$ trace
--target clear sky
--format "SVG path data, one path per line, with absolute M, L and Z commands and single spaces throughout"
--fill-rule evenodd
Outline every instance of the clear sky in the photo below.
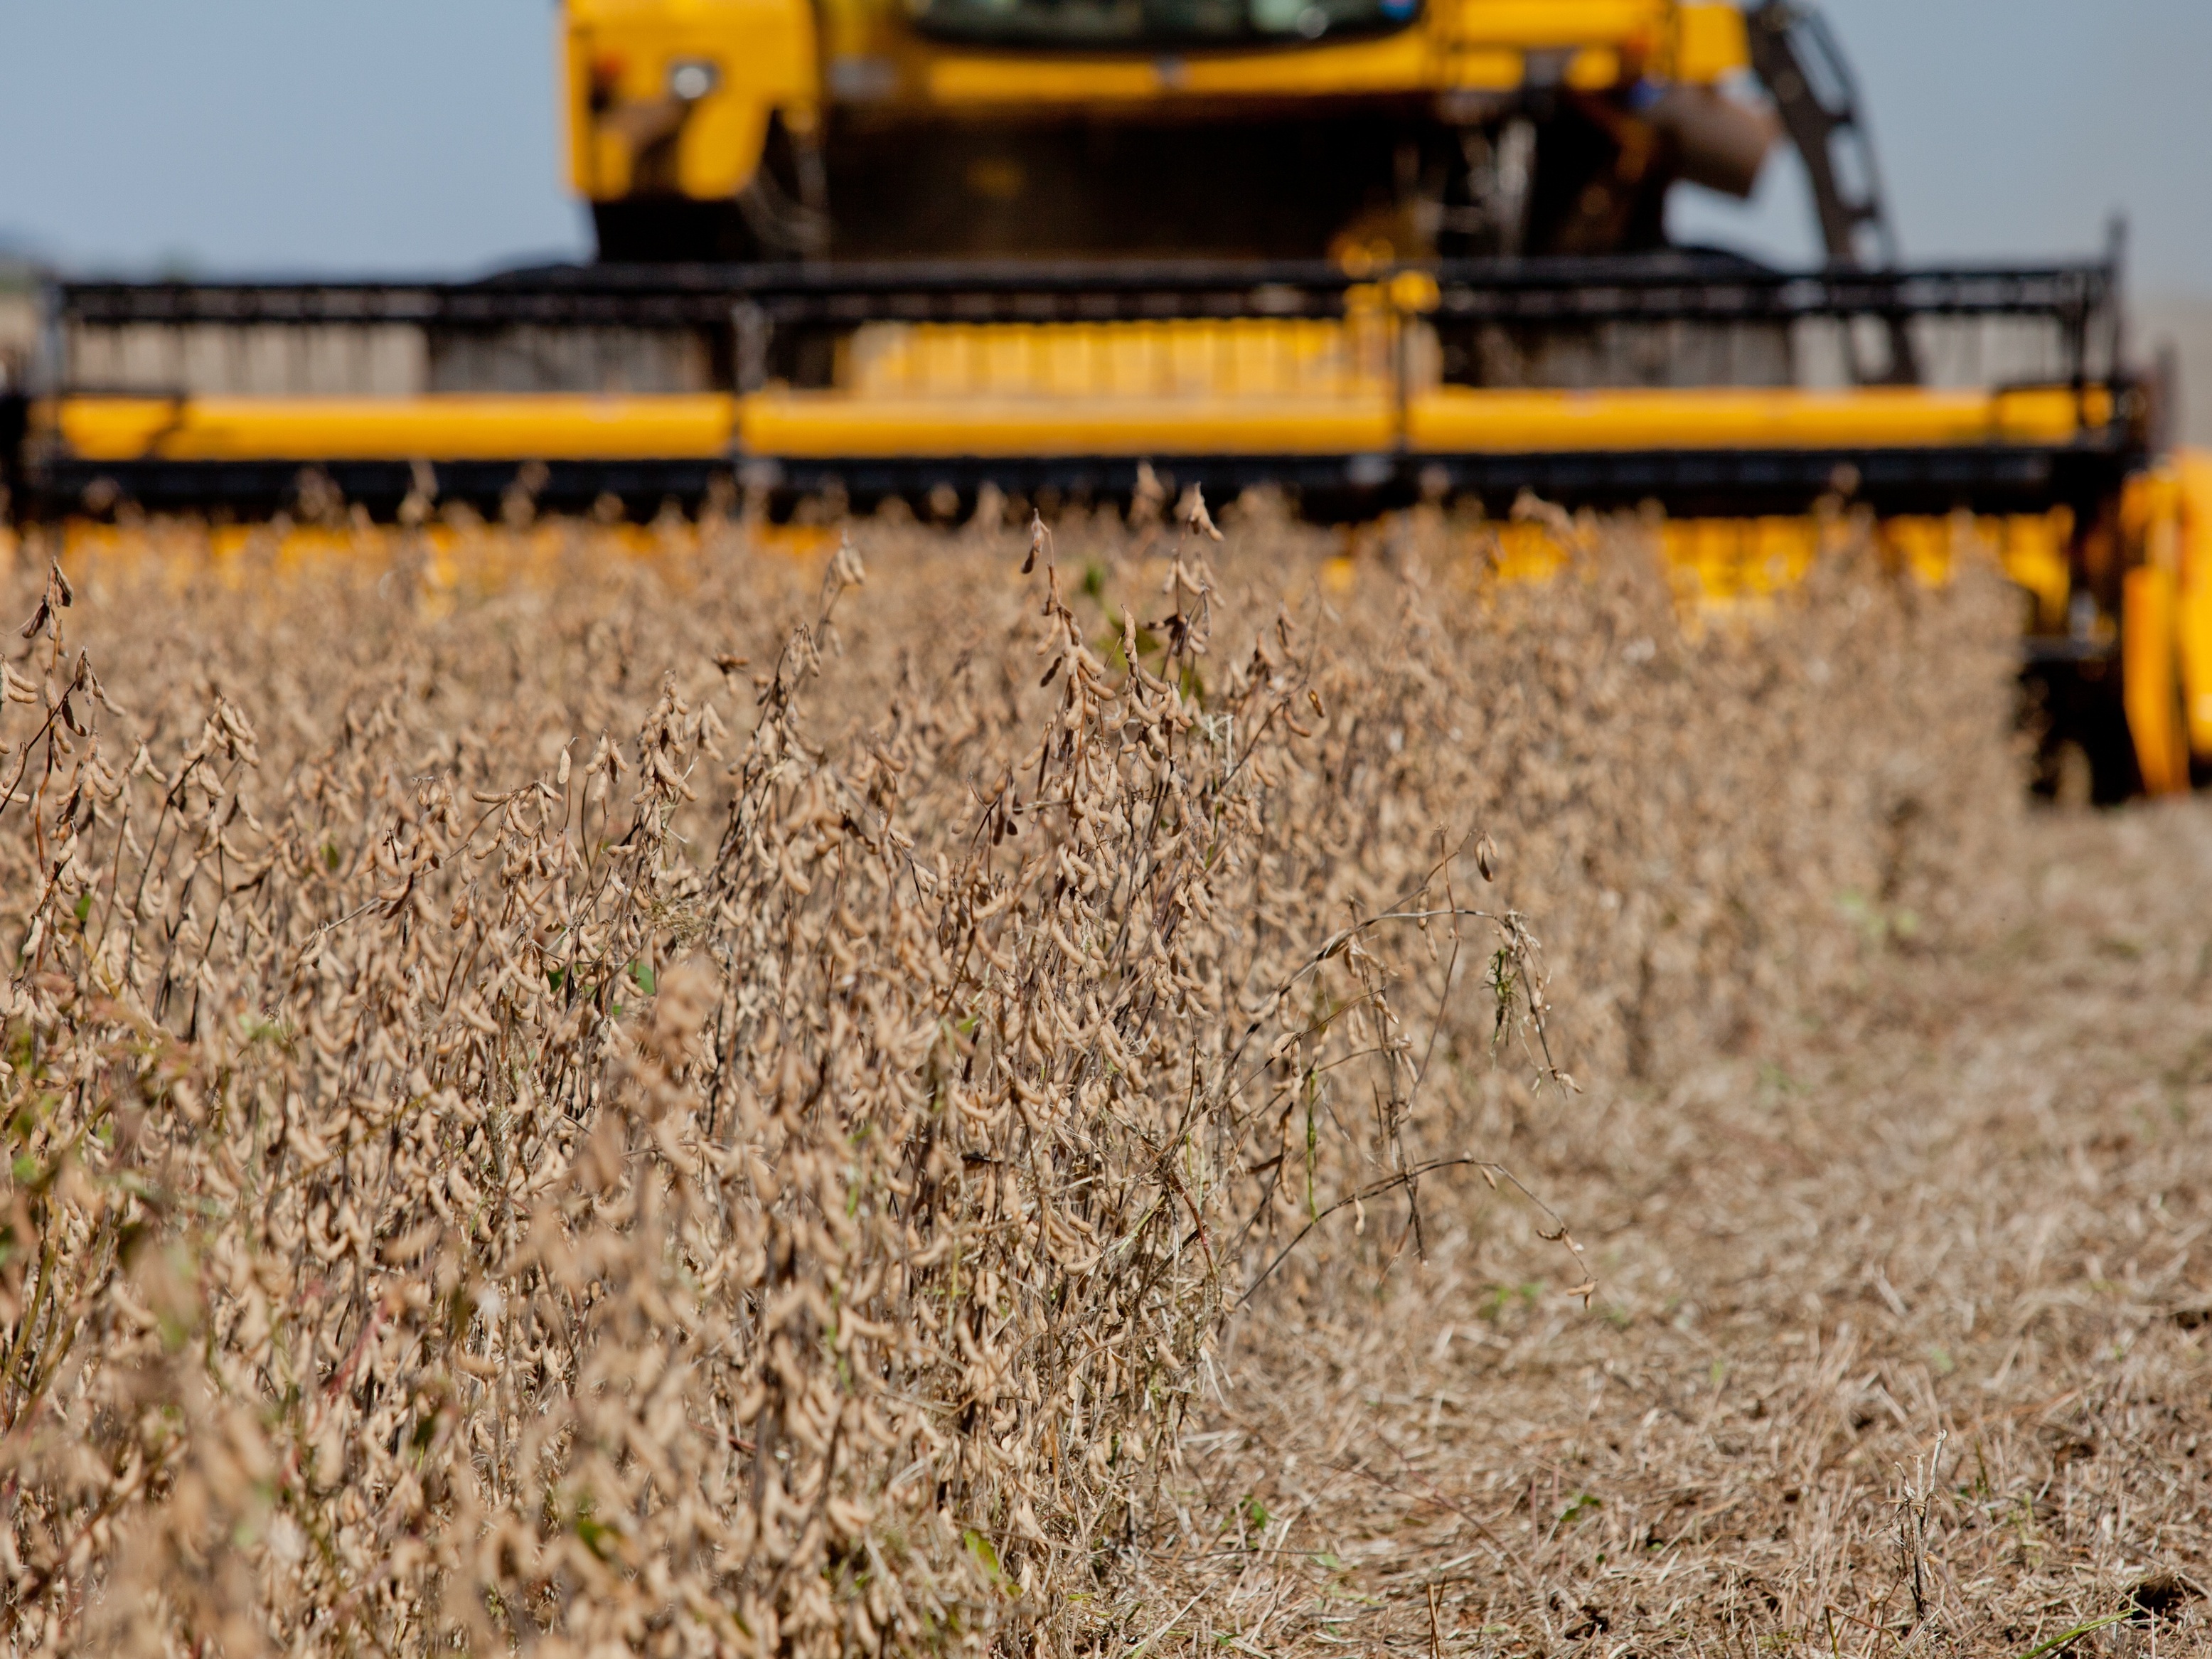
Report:
M 0 245 L 81 270 L 181 267 L 211 272 L 463 272 L 588 250 L 583 216 L 560 185 L 550 0 L 0 0 Z M 2212 295 L 2212 0 L 1831 0 L 1826 9 L 1856 68 L 1907 256 L 1919 260 L 2093 252 L 2112 212 L 2128 215 L 2132 270 L 2139 291 Z M 1802 258 L 1814 248 L 1802 182 L 1785 157 L 1748 208 L 1680 192 L 1676 234 Z

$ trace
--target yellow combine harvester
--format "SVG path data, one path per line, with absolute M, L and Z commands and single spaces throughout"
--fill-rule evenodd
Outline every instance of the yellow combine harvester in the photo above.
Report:
M 552 507 L 619 498 L 635 513 L 740 488 L 775 508 L 812 493 L 952 513 L 986 480 L 1036 501 L 1126 496 L 1146 465 L 1220 498 L 1255 482 L 1284 486 L 1313 514 L 1357 518 L 1429 498 L 1501 515 L 1524 488 L 1571 507 L 1662 508 L 1676 557 L 1713 579 L 1808 542 L 1814 503 L 1841 499 L 1872 510 L 1908 554 L 1979 532 L 2029 593 L 2026 659 L 2058 744 L 2079 745 L 2104 795 L 2182 787 L 2212 754 L 2212 465 L 2160 453 L 2155 387 L 2129 372 L 2116 259 L 2023 269 L 1897 268 L 1849 76 L 1818 16 L 1784 0 L 1737 7 L 1668 0 L 569 0 L 562 24 L 571 180 L 592 212 L 600 261 L 464 283 L 56 283 L 32 388 L 0 403 L 0 446 L 16 512 L 55 516 L 139 507 L 261 514 L 339 496 L 385 514 L 429 480 L 442 496 L 495 502 L 522 483 Z M 1805 161 L 1828 263 L 1801 273 L 1666 244 L 1665 204 L 1679 180 L 1744 194 L 1784 135 Z

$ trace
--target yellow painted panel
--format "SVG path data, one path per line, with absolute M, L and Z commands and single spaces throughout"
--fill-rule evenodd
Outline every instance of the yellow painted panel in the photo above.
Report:
M 1387 397 L 1056 399 L 1040 398 L 856 398 L 840 392 L 770 392 L 742 398 L 739 427 L 743 447 L 748 453 L 796 459 L 1212 454 L 1358 453 L 1386 449 L 1392 440 L 1392 408 Z
M 1176 88 L 1194 96 L 1281 94 L 1328 94 L 1419 88 L 1437 83 L 1437 59 L 1425 31 L 1410 28 L 1374 40 L 1304 49 L 1193 58 L 1182 64 Z
M 589 168 L 589 185 L 585 193 L 595 200 L 613 200 L 629 193 L 633 187 L 633 152 L 618 134 L 592 129 L 588 131 L 586 148 Z
M 765 394 L 746 408 L 776 409 L 775 430 L 805 434 L 803 453 L 823 454 L 840 422 L 866 446 L 853 453 L 943 453 L 925 421 L 985 434 L 1010 421 L 1029 434 L 980 453 L 1050 453 L 1055 447 L 1166 449 L 1128 434 L 1147 422 L 1169 433 L 1206 432 L 1201 448 L 1367 451 L 1392 446 L 1392 398 L 1356 331 L 1335 324 L 1097 325 L 1087 329 L 919 328 L 855 369 L 852 391 Z M 451 395 L 412 398 L 72 398 L 50 416 L 70 450 L 85 459 L 317 459 L 695 456 L 720 453 L 731 437 L 733 401 L 719 394 L 616 397 Z M 1706 447 L 1875 447 L 2066 441 L 2077 432 L 2074 397 L 2065 391 L 1974 393 L 1882 388 L 1838 393 L 1694 391 L 1559 393 L 1443 388 L 1408 400 L 1408 436 L 1416 453 Z M 1257 406 L 1280 405 L 1279 422 Z
M 677 182 L 681 193 L 694 199 L 708 200 L 729 198 L 750 182 L 763 154 L 771 108 L 767 103 L 740 94 L 718 94 L 702 100 L 680 131 L 678 144 Z
M 1668 7 L 1664 0 L 1459 0 L 1452 31 L 1457 38 L 1468 43 L 1533 50 L 1656 44 Z
M 1954 573 L 1957 527 L 1947 515 L 1899 515 L 1881 521 L 1880 535 L 1892 555 L 1904 569 L 1925 586 L 1933 587 L 1945 585 Z
M 2085 410 L 2091 424 L 2100 423 L 2109 410 L 2109 394 L 2094 387 L 2080 402 L 2063 387 L 1999 392 L 1868 387 L 1844 392 L 1751 391 L 1733 389 L 1620 390 L 1593 393 L 1444 387 L 1408 399 L 1407 441 L 1416 453 L 1531 452 L 1582 449 L 1809 448 L 2063 442 L 2080 435 Z
M 1516 583 L 1546 581 L 1567 567 L 1571 556 L 1548 526 L 1534 520 L 1508 521 L 1491 527 L 1490 563 L 1492 573 L 1503 581 Z
M 1800 582 L 1819 554 L 1820 527 L 1817 520 L 1802 515 L 1732 519 L 1668 520 L 1660 527 L 1662 556 L 1671 570 L 1694 580 L 1699 599 L 1732 600 L 1767 596 Z
M 1114 103 L 1188 97 L 1343 94 L 1425 88 L 1439 83 L 1439 63 L 1425 30 L 1407 29 L 1376 40 L 1336 46 L 1179 56 L 1173 54 L 1101 58 L 1006 54 L 933 53 L 927 62 L 924 81 L 930 101 L 942 104 L 1053 104 Z
M 184 420 L 184 405 L 179 401 L 149 398 L 72 398 L 53 406 L 40 424 L 52 428 L 72 454 L 92 459 L 131 459 L 150 454 L 161 434 Z
M 2061 507 L 2044 514 L 2015 514 L 2002 520 L 1999 533 L 2000 559 L 2007 576 L 2034 597 L 2036 631 L 2055 633 L 2064 630 L 2072 586 L 2069 546 L 2072 526 L 2072 511 Z
M 1237 397 L 1329 394 L 1360 389 L 1381 395 L 1389 386 L 1386 331 L 1375 318 L 1349 324 L 1330 320 L 1243 319 L 1099 324 L 1013 325 L 866 325 L 855 332 L 848 347 L 839 387 L 857 396 L 945 398 L 964 397 Z
M 592 199 L 614 199 L 636 188 L 636 153 L 672 134 L 675 187 L 696 199 L 724 198 L 745 185 L 757 166 L 768 118 L 777 109 L 811 109 L 820 100 L 813 13 L 806 0 L 656 0 L 651 4 L 607 3 L 605 0 L 569 0 L 563 82 L 572 183 Z M 712 66 L 714 89 L 686 105 L 673 98 L 669 82 L 672 66 L 690 60 Z M 595 84 L 611 101 L 603 113 L 590 107 Z
M 715 394 L 600 398 L 544 394 L 507 397 L 457 394 L 410 398 L 74 398 L 63 402 L 52 417 L 54 428 L 74 455 L 94 461 L 145 459 L 223 460 L 680 459 L 719 456 L 728 449 L 735 420 L 733 399 Z
M 1522 85 L 1525 73 L 1523 55 L 1512 50 L 1478 49 L 1452 51 L 1449 61 L 1445 81 L 1449 87 L 1477 90 L 1511 90 Z
M 1742 12 L 1734 4 L 1691 3 L 1678 8 L 1673 69 L 1674 79 L 1706 84 L 1748 66 L 1748 46 Z
M 1577 51 L 1568 64 L 1565 78 L 1568 87 L 1583 91 L 1601 91 L 1615 87 L 1622 78 L 1622 62 L 1620 53 L 1610 47 L 1591 46 Z
M 2156 565 L 2140 565 L 2124 573 L 2121 628 L 2123 699 L 2125 716 L 2147 792 L 2154 794 L 2184 792 L 2189 785 L 2187 746 L 2179 719 L 2179 685 L 2176 674 L 2174 581 L 2172 573 Z
M 926 80 L 928 98 L 936 103 L 1054 103 L 1146 100 L 1160 97 L 1167 91 L 1157 60 L 1065 59 L 994 57 L 939 57 L 928 64 Z
M 591 36 L 589 31 L 565 15 L 559 26 L 556 55 L 560 93 L 559 108 L 563 122 L 568 186 L 577 194 L 589 198 L 598 187 L 598 171 L 595 161 L 595 137 L 590 116 L 588 69 Z
M 2176 627 L 2179 667 L 2190 746 L 2200 757 L 2212 759 L 2212 452 L 2182 448 L 2173 458 L 2179 516 L 2177 552 Z

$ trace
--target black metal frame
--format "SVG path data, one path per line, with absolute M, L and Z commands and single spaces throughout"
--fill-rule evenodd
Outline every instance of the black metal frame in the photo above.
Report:
M 2039 512 L 2062 501 L 2089 514 L 2142 458 L 2119 434 L 2085 446 L 1933 447 L 1922 449 L 1608 451 L 1465 454 L 1152 456 L 1150 465 L 1177 485 L 1199 482 L 1217 501 L 1256 484 L 1285 489 L 1311 518 L 1352 520 L 1437 495 L 1480 500 L 1491 514 L 1504 514 L 1524 489 L 1570 507 L 1624 508 L 1656 501 L 1677 516 L 1799 514 L 1826 496 L 1841 495 L 1884 514 Z M 986 458 L 952 457 L 864 460 L 718 459 L 442 462 L 434 465 L 439 498 L 493 509 L 520 483 L 544 510 L 583 511 L 610 495 L 632 516 L 649 517 L 668 501 L 694 510 L 719 489 L 757 491 L 775 517 L 810 497 L 838 496 L 862 511 L 892 495 L 920 503 L 944 488 L 966 503 L 985 483 L 1027 497 L 1124 502 L 1137 487 L 1139 462 L 1127 457 Z M 416 483 L 412 464 L 393 461 L 61 461 L 41 468 L 25 511 L 75 512 L 94 488 L 150 512 L 212 511 L 252 518 L 295 507 L 305 477 L 319 475 L 379 519 L 392 516 Z
M 1042 322 L 1342 316 L 1352 291 L 1412 270 L 1436 282 L 1438 319 L 1538 325 L 1627 319 L 1786 322 L 1811 318 L 2042 315 L 2058 320 L 2084 367 L 2093 325 L 2118 305 L 2118 278 L 2111 262 L 1873 271 L 1840 265 L 1810 272 L 1779 271 L 1723 254 L 1676 253 L 1607 258 L 1449 261 L 1354 276 L 1328 262 L 930 262 L 881 264 L 549 267 L 466 283 L 59 283 L 53 287 L 54 320 L 64 324 L 415 325 L 434 330 L 483 331 L 520 325 L 728 330 L 740 325 L 747 308 L 771 326 L 850 326 L 868 321 Z
M 1762 0 L 1746 15 L 1747 44 L 1755 71 L 1775 100 L 1777 111 L 1807 167 L 1826 250 L 1831 260 L 1850 264 L 1894 264 L 1896 243 L 1887 215 L 1874 155 L 1861 123 L 1857 88 L 1839 45 L 1820 13 L 1790 0 Z M 1861 247 L 1860 230 L 1871 231 L 1877 245 L 1872 251 Z M 1846 144 L 1856 152 L 1849 167 L 1841 160 Z

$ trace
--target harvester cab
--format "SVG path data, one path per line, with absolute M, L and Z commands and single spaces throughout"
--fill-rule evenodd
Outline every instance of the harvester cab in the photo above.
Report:
M 1745 194 L 1773 133 L 1773 118 L 1718 89 L 1751 60 L 1744 15 L 1730 6 L 1636 0 L 732 0 L 679 9 L 613 0 L 573 0 L 566 21 L 572 182 L 592 206 L 603 260 L 1194 258 L 1395 262 L 1491 256 L 1593 256 L 1662 247 L 1667 187 L 1682 176 Z M 1761 50 L 1791 58 L 1799 28 L 1779 19 L 1757 31 Z
M 1969 543 L 1993 548 L 2024 595 L 2023 659 L 2053 778 L 2086 770 L 2098 796 L 2183 787 L 2212 755 L 2212 465 L 2160 452 L 2154 388 L 2126 359 L 2118 257 L 2013 268 L 1899 265 L 1849 70 L 1819 15 L 1788 0 L 1737 6 L 1668 0 L 568 0 L 560 24 L 569 180 L 592 212 L 599 260 L 459 283 L 53 283 L 4 480 L 19 515 L 192 509 L 258 514 L 343 500 L 380 516 L 426 493 L 495 504 L 525 486 L 543 506 L 576 508 L 614 496 L 639 514 L 740 489 L 771 514 L 807 496 L 963 504 L 987 483 L 1037 501 L 1127 497 L 1145 468 L 1224 498 L 1264 483 L 1318 517 L 1360 518 L 1435 500 L 1491 539 L 1524 490 L 1568 507 L 1648 512 L 1686 590 L 1725 605 L 1796 580 L 1841 514 L 1863 514 L 1901 565 L 1939 575 Z M 1826 260 L 1802 271 L 1667 243 L 1666 201 L 1681 181 L 1745 195 L 1784 138 L 1802 155 Z

